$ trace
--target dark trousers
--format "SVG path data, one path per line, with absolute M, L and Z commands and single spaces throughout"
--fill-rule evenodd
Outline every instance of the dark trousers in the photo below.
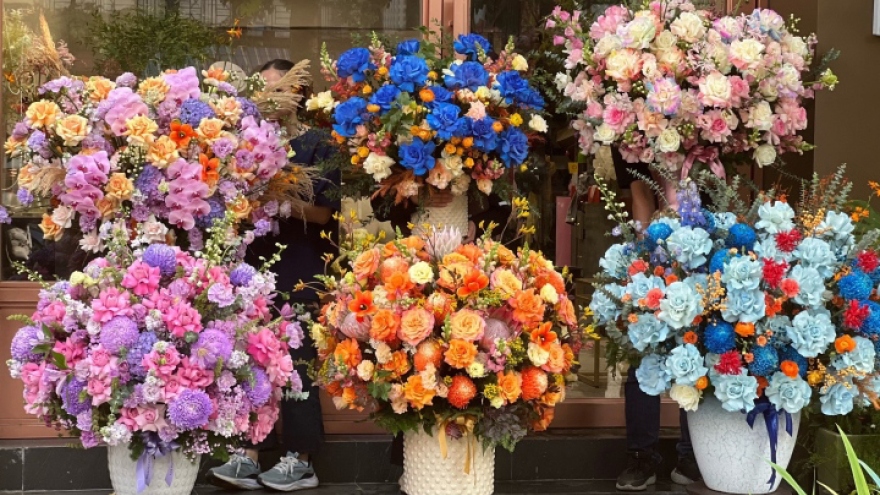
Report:
M 625 407 L 627 442 L 627 449 L 631 451 L 650 452 L 658 462 L 662 459 L 656 448 L 659 442 L 660 416 L 660 397 L 648 395 L 640 389 L 635 373 L 635 368 L 631 366 L 625 384 Z M 680 410 L 681 437 L 677 445 L 679 459 L 694 456 L 688 428 L 687 416 L 685 410 Z

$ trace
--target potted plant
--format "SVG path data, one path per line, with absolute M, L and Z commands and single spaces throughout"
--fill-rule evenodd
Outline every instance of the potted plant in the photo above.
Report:
M 880 411 L 872 406 L 860 407 L 845 417 L 817 417 L 818 427 L 816 431 L 814 452 L 810 460 L 816 467 L 816 480 L 839 493 L 854 488 L 848 474 L 847 456 L 843 436 L 847 437 L 855 452 L 863 462 L 870 466 L 880 467 Z

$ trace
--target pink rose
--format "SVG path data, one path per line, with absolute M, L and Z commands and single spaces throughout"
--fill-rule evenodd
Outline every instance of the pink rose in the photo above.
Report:
M 165 384 L 163 392 L 165 402 L 168 402 L 176 398 L 182 389 L 180 379 L 175 375 L 171 375 L 164 380 Z
M 248 344 L 247 353 L 260 365 L 266 367 L 270 364 L 272 358 L 278 351 L 281 346 L 279 341 L 272 331 L 266 328 L 262 328 L 259 332 L 248 335 Z
M 189 357 L 184 357 L 177 375 L 181 386 L 192 389 L 204 389 L 214 381 L 214 376 L 213 372 L 205 369 L 190 361 Z
M 32 318 L 33 319 L 47 325 L 51 325 L 57 323 L 61 323 L 66 315 L 66 308 L 63 302 L 57 300 L 52 302 L 40 311 L 35 312 Z
M 593 101 L 587 105 L 586 113 L 589 118 L 593 119 L 597 119 L 601 117 L 604 111 L 602 106 L 599 102 Z
M 120 291 L 113 286 L 102 291 L 97 299 L 92 300 L 92 307 L 93 311 L 92 320 L 101 323 L 105 323 L 114 317 L 119 316 L 131 316 L 132 312 L 130 305 L 130 294 L 126 291 Z
M 72 368 L 85 357 L 85 346 L 76 344 L 69 341 L 57 341 L 52 350 L 64 356 L 68 368 Z
M 155 350 L 144 356 L 142 363 L 148 370 L 155 371 L 158 376 L 163 379 L 169 376 L 174 372 L 181 360 L 180 355 L 174 347 L 169 346 L 163 354 Z
M 260 407 L 257 411 L 257 420 L 251 424 L 248 433 L 248 440 L 252 443 L 258 443 L 265 439 L 273 429 L 278 418 L 279 410 L 277 401 L 272 401 Z
M 167 312 L 163 314 L 163 320 L 167 326 L 171 334 L 179 338 L 183 338 L 187 333 L 192 332 L 197 333 L 202 330 L 201 315 L 191 306 L 188 303 L 182 302 L 168 308 Z
M 154 293 L 158 287 L 161 275 L 159 268 L 150 266 L 142 261 L 135 261 L 129 268 L 126 274 L 121 281 L 121 285 L 126 288 L 132 290 L 135 295 L 140 296 L 144 296 Z
M 109 401 L 112 392 L 112 388 L 109 380 L 103 379 L 93 378 L 88 381 L 87 391 L 92 398 L 92 402 L 93 406 L 98 406 Z
M 271 364 L 266 367 L 267 376 L 276 387 L 282 387 L 286 385 L 290 379 L 292 372 L 293 374 L 294 367 L 292 359 L 287 351 L 282 349 L 277 352 L 271 359 Z

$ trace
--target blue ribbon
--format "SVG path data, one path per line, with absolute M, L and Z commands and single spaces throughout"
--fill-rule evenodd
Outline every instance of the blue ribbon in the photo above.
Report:
M 793 436 L 793 424 L 791 415 L 786 410 L 779 410 L 771 403 L 765 399 L 757 402 L 753 410 L 747 414 L 747 421 L 752 430 L 759 414 L 763 415 L 766 427 L 769 437 L 771 452 L 771 460 L 775 465 L 777 462 L 777 449 L 779 422 L 779 417 L 783 416 L 786 423 L 785 429 L 789 436 Z M 777 474 L 775 468 L 771 470 L 771 477 L 767 484 L 773 485 Z
M 177 444 L 173 442 L 165 442 L 161 440 L 156 436 L 149 435 L 144 437 L 144 450 L 138 460 L 136 466 L 137 493 L 143 492 L 149 485 L 152 479 L 153 464 L 156 459 L 171 454 L 172 451 L 177 448 Z M 173 459 L 169 459 L 169 466 L 165 477 L 165 481 L 168 486 L 172 486 L 174 475 L 173 464 Z

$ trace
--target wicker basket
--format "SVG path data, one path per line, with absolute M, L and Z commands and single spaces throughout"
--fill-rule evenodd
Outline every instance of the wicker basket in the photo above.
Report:
M 157 458 L 153 461 L 151 477 L 148 481 L 149 485 L 142 491 L 138 493 L 137 480 L 137 461 L 132 460 L 129 448 L 125 445 L 108 447 L 108 465 L 112 486 L 116 495 L 190 495 L 194 487 L 198 473 L 200 457 L 191 462 L 177 450 L 168 455 Z M 167 483 L 170 462 L 174 462 L 172 472 L 173 480 L 169 487 Z
M 494 491 L 494 476 L 495 454 L 494 447 L 484 450 L 481 443 L 471 438 L 455 439 L 447 438 L 447 455 L 445 460 L 441 453 L 438 435 L 436 429 L 432 437 L 422 431 L 406 433 L 404 440 L 404 473 L 400 483 L 402 491 L 408 495 L 491 495 Z M 464 472 L 470 448 L 470 458 L 469 473 Z

